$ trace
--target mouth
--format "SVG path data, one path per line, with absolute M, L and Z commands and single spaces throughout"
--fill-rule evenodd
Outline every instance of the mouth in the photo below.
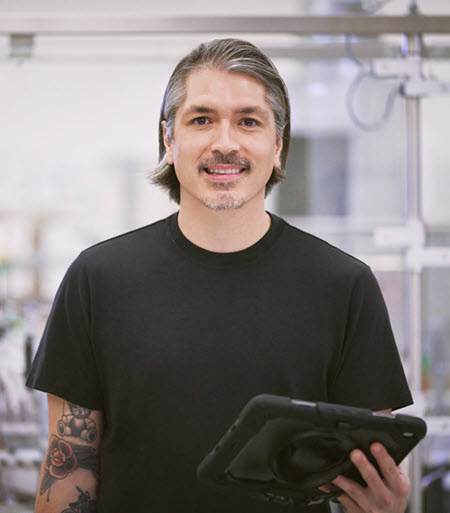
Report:
M 203 170 L 208 176 L 208 178 L 214 181 L 228 181 L 237 179 L 241 175 L 246 171 L 246 167 L 242 168 L 234 166 L 230 166 L 218 165 L 220 166 L 208 167 L 204 167 Z

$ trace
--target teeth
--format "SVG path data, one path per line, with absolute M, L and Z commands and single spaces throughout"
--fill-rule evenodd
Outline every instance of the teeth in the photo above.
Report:
M 236 174 L 240 173 L 241 169 L 237 168 L 233 169 L 208 169 L 208 172 L 212 174 Z

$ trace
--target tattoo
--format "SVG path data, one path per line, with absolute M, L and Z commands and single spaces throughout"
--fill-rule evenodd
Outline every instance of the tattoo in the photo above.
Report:
M 91 470 L 98 481 L 99 477 L 99 459 L 94 448 L 83 445 L 71 444 L 64 440 L 52 434 L 49 444 L 49 447 L 43 465 L 44 473 L 42 479 L 40 489 L 40 495 L 43 495 L 48 489 L 47 502 L 50 500 L 50 490 L 56 480 L 64 479 L 70 474 L 78 468 Z
M 91 499 L 89 491 L 83 492 L 77 485 L 76 488 L 79 493 L 78 500 L 75 502 L 69 503 L 69 508 L 64 509 L 61 513 L 97 513 L 97 502 Z
M 63 407 L 63 412 L 61 417 L 57 424 L 57 432 L 61 437 L 68 436 L 77 437 L 91 443 L 96 440 L 97 434 L 96 424 L 90 417 L 92 410 L 64 400 Z

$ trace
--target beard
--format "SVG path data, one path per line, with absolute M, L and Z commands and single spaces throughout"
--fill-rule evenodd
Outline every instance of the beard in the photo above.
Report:
M 203 201 L 203 205 L 210 209 L 215 211 L 234 210 L 242 207 L 244 203 L 243 199 L 234 197 L 234 196 L 229 194 L 225 194 L 215 198 L 208 198 Z
M 213 185 L 216 190 L 216 193 L 202 200 L 203 205 L 210 209 L 215 211 L 234 210 L 243 206 L 245 202 L 244 198 L 238 196 L 232 189 L 234 188 L 235 182 L 230 182 L 226 183 L 217 183 Z

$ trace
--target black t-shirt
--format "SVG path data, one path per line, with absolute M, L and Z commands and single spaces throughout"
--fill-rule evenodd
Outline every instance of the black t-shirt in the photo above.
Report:
M 272 393 L 310 401 L 326 401 L 378 410 L 402 407 L 412 402 L 382 296 L 373 274 L 365 264 L 317 238 L 295 228 L 273 214 L 270 230 L 252 247 L 233 253 L 214 253 L 195 246 L 180 232 L 176 215 L 84 250 L 70 267 L 58 291 L 27 385 L 83 406 L 103 411 L 105 422 L 101 451 L 100 512 L 167 513 L 239 513 L 280 512 L 279 506 L 261 503 L 247 497 L 243 491 L 215 489 L 197 482 L 196 467 L 232 423 L 248 400 L 259 393 Z M 326 513 L 328 506 L 304 508 L 307 513 Z

